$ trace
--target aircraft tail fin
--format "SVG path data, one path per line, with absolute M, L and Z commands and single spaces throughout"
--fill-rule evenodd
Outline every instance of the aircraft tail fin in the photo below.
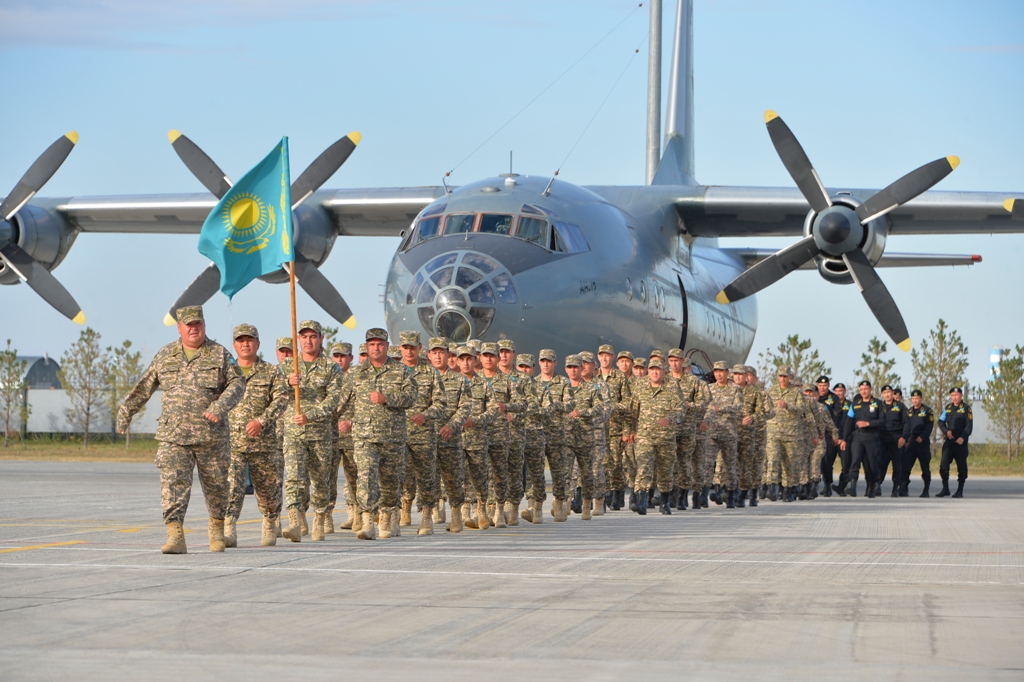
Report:
M 692 37 L 693 0 L 678 0 L 667 108 L 664 151 L 656 172 L 651 182 L 652 185 L 695 185 L 694 168 L 693 48 Z

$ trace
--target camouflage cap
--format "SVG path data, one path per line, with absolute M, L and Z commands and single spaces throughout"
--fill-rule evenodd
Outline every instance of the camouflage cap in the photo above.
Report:
M 685 357 L 683 358 L 682 359 L 682 367 L 683 369 L 690 368 L 692 365 L 691 359 Z
M 457 356 L 461 357 L 464 356 L 469 356 L 476 357 L 476 351 L 472 346 L 468 345 L 459 346 L 456 352 Z
M 649 355 L 650 358 L 656 357 L 664 359 L 665 355 L 664 352 L 659 349 L 656 349 L 651 351 Z
M 337 354 L 346 355 L 352 355 L 352 344 L 345 342 L 335 343 L 330 345 L 330 354 L 333 355 Z
M 633 355 L 630 351 L 626 350 L 622 350 L 617 354 L 617 359 L 626 358 L 633 360 Z
M 397 345 L 389 345 L 387 353 L 389 357 L 400 357 L 401 353 L 401 347 Z
M 401 331 L 399 334 L 400 345 L 405 345 L 416 346 L 420 344 L 420 332 L 416 331 Z
M 579 355 L 575 354 L 571 354 L 566 356 L 564 363 L 564 367 L 581 367 L 581 359 Z
M 757 375 L 757 371 L 756 370 L 753 366 L 747 365 L 746 364 L 745 369 L 746 373 L 750 374 Z
M 647 360 L 641 357 L 634 360 L 634 366 L 642 368 L 646 368 L 647 364 Z
M 249 336 L 259 341 L 259 335 L 255 326 L 247 323 L 243 323 L 234 327 L 232 339 L 237 339 L 243 336 Z
M 453 354 L 458 355 L 458 351 L 461 346 L 457 343 L 449 343 L 448 348 L 449 352 Z
M 713 366 L 713 370 L 724 370 L 729 371 L 729 366 L 727 362 L 723 360 L 714 362 Z
M 382 328 L 371 328 L 366 331 L 365 338 L 366 341 L 373 340 L 380 340 L 386 343 L 388 342 L 388 331 Z
M 648 363 L 648 369 L 655 368 L 662 369 L 662 359 L 659 357 L 652 357 Z
M 449 345 L 447 341 L 444 337 L 431 337 L 428 342 L 428 350 L 442 349 L 449 350 Z
M 516 358 L 516 366 L 525 366 L 534 367 L 535 363 L 532 354 L 519 354 Z
M 360 344 L 359 345 L 359 355 L 363 355 L 367 354 L 367 347 L 366 343 L 362 343 Z
M 280 349 L 284 348 L 293 349 L 292 341 L 292 337 L 278 337 L 276 341 L 276 349 Z
M 598 354 L 606 353 L 612 355 L 614 354 L 614 347 L 610 344 L 601 344 L 598 349 Z
M 777 376 L 786 376 L 791 377 L 793 376 L 793 372 L 791 368 L 787 366 L 780 366 L 777 370 Z
M 798 388 L 803 386 L 803 382 L 801 376 L 794 376 L 791 381 L 791 385 Z
M 738 364 L 733 366 L 732 371 L 733 374 L 747 374 L 746 366 Z
M 178 322 L 184 324 L 189 324 L 195 322 L 204 322 L 205 320 L 202 306 L 186 306 L 177 309 L 175 315 Z
M 466 344 L 472 348 L 479 354 L 481 347 L 482 343 L 479 339 L 469 340 Z
M 673 348 L 668 351 L 668 358 L 679 358 L 681 359 L 685 357 L 683 350 L 679 348 Z
M 541 360 L 557 361 L 557 356 L 554 350 L 550 349 L 542 349 L 539 353 L 538 357 L 540 361 Z
M 509 339 L 502 339 L 497 342 L 498 350 L 504 350 L 508 351 L 515 352 L 515 346 L 513 341 Z
M 595 358 L 593 353 L 589 351 L 584 351 L 579 353 L 580 359 L 584 362 L 592 364 L 596 363 L 595 362 Z
M 298 327 L 298 331 L 300 332 L 307 329 L 314 331 L 318 334 L 322 335 L 323 331 L 322 327 L 320 323 L 314 320 L 303 320 Z
M 482 343 L 479 350 L 479 354 L 488 354 L 498 356 L 499 352 L 498 344 L 493 342 L 488 342 L 486 343 Z

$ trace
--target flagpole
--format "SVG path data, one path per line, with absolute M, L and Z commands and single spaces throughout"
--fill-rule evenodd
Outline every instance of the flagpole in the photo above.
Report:
M 295 287 L 294 260 L 288 266 L 289 273 L 291 312 L 292 335 L 293 349 L 293 373 L 299 377 L 299 348 L 297 334 L 296 300 Z M 298 384 L 294 387 L 295 407 L 295 412 L 296 416 L 301 414 L 300 407 L 300 387 Z

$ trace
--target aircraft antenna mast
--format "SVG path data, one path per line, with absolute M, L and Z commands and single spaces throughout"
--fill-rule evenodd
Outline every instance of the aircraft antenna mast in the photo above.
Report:
M 650 0 L 649 66 L 648 74 L 647 116 L 646 161 L 646 184 L 651 184 L 660 162 L 661 126 L 661 86 L 662 26 L 662 0 Z

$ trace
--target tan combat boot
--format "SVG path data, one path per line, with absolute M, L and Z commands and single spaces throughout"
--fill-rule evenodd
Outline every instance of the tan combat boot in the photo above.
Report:
M 592 512 L 593 516 L 601 516 L 605 514 L 604 497 L 600 498 L 594 498 L 593 503 L 593 510 Z
M 534 524 L 541 524 L 543 521 L 543 501 L 535 501 L 532 503 L 533 507 L 533 512 L 531 522 Z
M 504 514 L 504 504 L 495 504 L 493 508 L 494 509 L 492 517 L 492 525 L 496 528 L 505 528 L 506 526 Z
M 282 526 L 281 522 L 280 517 L 276 517 L 274 522 L 275 528 L 275 533 L 277 538 L 281 538 L 285 536 L 283 536 Z
M 391 522 L 392 513 L 390 508 L 380 508 L 379 523 L 380 526 L 378 536 L 382 539 L 388 539 L 392 537 Z
M 527 508 L 523 509 L 520 513 L 520 517 L 528 522 L 532 522 L 533 516 L 533 501 L 528 500 Z
M 393 507 L 391 510 L 391 531 L 392 537 L 401 537 L 400 524 L 400 507 Z
M 453 506 L 451 512 L 452 520 L 448 527 L 448 531 L 455 533 L 460 533 L 464 528 L 462 512 L 461 507 Z
M 359 531 L 357 534 L 357 538 L 363 540 L 373 540 L 377 539 L 377 533 L 374 524 L 372 512 L 363 512 L 361 515 L 361 526 Z
M 508 526 L 518 526 L 519 524 L 518 503 L 506 502 L 505 507 L 505 512 L 506 522 Z
M 424 507 L 421 513 L 421 523 L 417 534 L 422 536 L 434 534 L 433 525 L 433 511 L 432 507 Z
M 582 506 L 582 515 L 581 513 L 582 520 L 591 520 L 592 516 L 592 512 L 591 507 L 593 500 L 589 499 L 584 499 Z
M 346 504 L 347 519 L 341 524 L 339 526 L 340 529 L 347 530 L 352 529 L 354 522 L 356 514 L 355 508 L 353 504 Z
M 267 547 L 276 545 L 277 538 L 276 527 L 278 519 L 276 518 L 263 517 L 262 525 L 261 546 Z
M 301 542 L 302 533 L 300 519 L 301 511 L 296 507 L 292 507 L 288 509 L 289 525 L 287 529 L 283 531 L 283 536 L 293 542 Z
M 433 521 L 436 524 L 442 524 L 446 522 L 446 516 L 445 501 L 442 497 L 434 508 Z
M 326 513 L 319 513 L 315 512 L 313 522 L 311 540 L 315 542 L 325 541 L 325 529 Z
M 556 498 L 552 504 L 551 514 L 554 522 L 563 522 L 566 520 L 562 514 L 562 501 Z
M 223 534 L 225 547 L 229 547 L 232 548 L 237 547 L 237 531 L 236 527 L 237 519 L 236 517 L 225 517 Z
M 167 538 L 166 542 L 161 548 L 162 554 L 187 554 L 187 549 L 181 522 L 171 522 L 166 524 L 167 530 Z
M 477 502 L 476 509 L 476 524 L 480 530 L 485 530 L 489 528 L 491 524 L 487 512 L 487 504 L 481 500 Z
M 353 515 L 352 530 L 357 533 L 361 530 L 363 521 L 363 514 L 361 513 L 354 506 L 353 511 Z
M 300 513 L 301 535 L 304 536 L 309 536 L 309 528 L 307 524 L 306 510 L 302 510 Z
M 467 502 L 462 505 L 461 510 L 461 515 L 464 521 L 464 527 L 470 529 L 479 529 L 478 525 L 472 511 L 470 503 Z
M 333 520 L 333 509 L 328 509 L 325 515 L 324 528 L 324 534 L 335 534 L 335 528 Z
M 412 505 L 412 500 L 401 499 L 400 526 L 409 527 L 412 525 L 411 513 Z
M 225 552 L 224 524 L 224 519 L 218 519 L 210 518 L 208 525 L 208 532 L 210 552 Z

